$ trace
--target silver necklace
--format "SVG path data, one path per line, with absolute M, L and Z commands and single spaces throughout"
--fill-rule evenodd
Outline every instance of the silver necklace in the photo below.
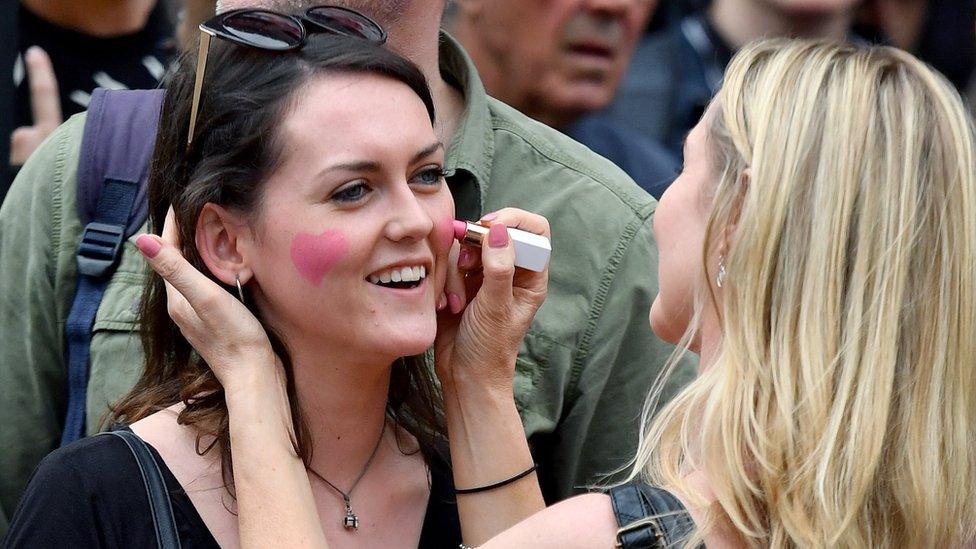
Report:
M 359 523 L 359 518 L 353 511 L 351 505 L 351 496 L 353 491 L 364 476 L 367 471 L 379 448 L 385 431 L 385 422 L 372 452 L 367 460 L 358 476 L 347 491 L 343 491 L 310 467 L 306 469 L 341 495 L 345 506 L 346 514 L 342 522 L 343 527 L 347 530 L 353 530 L 358 531 Z

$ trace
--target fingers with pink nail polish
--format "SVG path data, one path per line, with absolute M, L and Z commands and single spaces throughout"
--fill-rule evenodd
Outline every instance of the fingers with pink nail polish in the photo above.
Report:
M 158 254 L 162 247 L 162 244 L 157 237 L 147 234 L 143 234 L 138 237 L 135 242 L 136 246 L 145 257 L 152 260 Z
M 501 223 L 496 223 L 491 226 L 489 230 L 488 241 L 490 247 L 497 248 L 505 247 L 509 241 L 509 234 L 505 225 Z

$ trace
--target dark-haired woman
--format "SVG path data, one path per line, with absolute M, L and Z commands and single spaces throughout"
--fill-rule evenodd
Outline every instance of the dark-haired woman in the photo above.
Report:
M 189 263 L 171 263 L 166 277 L 177 286 L 204 276 L 207 290 L 181 294 L 155 276 L 142 302 L 147 369 L 138 384 L 114 409 L 114 418 L 148 443 L 166 482 L 180 539 L 185 546 L 230 546 L 274 543 L 275 533 L 322 532 L 332 547 L 451 547 L 460 541 L 441 400 L 422 356 L 432 345 L 438 328 L 436 310 L 459 301 L 443 294 L 453 236 L 453 201 L 442 176 L 444 148 L 433 131 L 433 106 L 423 76 L 413 65 L 368 39 L 311 34 L 286 51 L 270 51 L 217 39 L 210 46 L 205 77 L 194 95 L 194 62 L 185 62 L 169 83 L 150 179 L 150 217 L 153 228 L 166 237 L 142 236 L 136 243 L 151 263 L 180 252 Z M 11 523 L 7 546 L 153 546 L 156 533 L 140 471 L 124 440 L 102 434 L 52 452 L 39 466 Z M 471 310 L 477 323 L 506 318 L 493 324 L 493 339 L 483 344 L 465 336 L 438 350 L 471 375 L 497 375 L 500 360 L 513 366 L 519 343 L 545 293 L 545 272 L 518 279 L 490 258 L 514 253 L 501 224 L 485 247 L 484 286 L 508 297 Z M 505 419 L 486 426 L 458 410 L 458 391 L 452 391 L 452 431 L 462 445 L 472 431 L 522 428 L 510 395 L 501 400 Z M 314 508 L 283 514 L 275 504 L 277 493 L 292 490 L 314 499 Z M 298 468 L 303 483 L 261 486 L 263 471 Z M 481 485 L 502 472 L 470 466 L 455 478 Z M 266 456 L 235 457 L 232 447 L 238 439 L 270 449 Z M 231 292 L 243 302 L 226 317 L 207 305 Z M 527 511 L 543 507 L 533 474 L 522 498 Z M 213 330 L 231 331 L 232 346 L 207 348 Z M 541 218 L 509 212 L 512 219 L 548 230 Z M 452 334 L 467 329 L 449 321 L 441 327 Z M 249 479 L 238 491 L 234 479 Z M 480 377 L 471 394 L 486 385 Z M 204 330 L 188 329 L 195 320 Z M 284 458 L 273 452 L 287 446 Z

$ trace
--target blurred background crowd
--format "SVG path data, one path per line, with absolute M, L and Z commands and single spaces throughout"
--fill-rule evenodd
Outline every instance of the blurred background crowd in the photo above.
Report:
M 734 51 L 755 38 L 775 36 L 821 37 L 892 45 L 908 50 L 943 73 L 958 89 L 970 98 L 976 96 L 976 0 L 455 0 L 449 3 L 443 26 L 462 42 L 475 62 L 489 93 L 536 119 L 562 131 L 618 164 L 652 195 L 659 197 L 681 165 L 683 138 L 700 117 Z M 0 140 L 0 199 L 31 151 L 63 120 L 85 109 L 94 88 L 154 88 L 182 47 L 196 45 L 196 25 L 214 13 L 215 0 L 22 0 L 3 3 L 0 11 L 0 63 L 12 78 L 0 79 L 0 134 L 11 138 Z

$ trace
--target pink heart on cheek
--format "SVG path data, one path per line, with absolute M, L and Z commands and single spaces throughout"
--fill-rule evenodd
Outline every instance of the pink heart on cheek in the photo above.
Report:
M 291 256 L 293 263 L 300 274 L 313 285 L 318 286 L 323 278 L 348 252 L 348 243 L 343 233 L 335 230 L 328 230 L 318 235 L 302 233 L 295 236 L 291 246 Z

